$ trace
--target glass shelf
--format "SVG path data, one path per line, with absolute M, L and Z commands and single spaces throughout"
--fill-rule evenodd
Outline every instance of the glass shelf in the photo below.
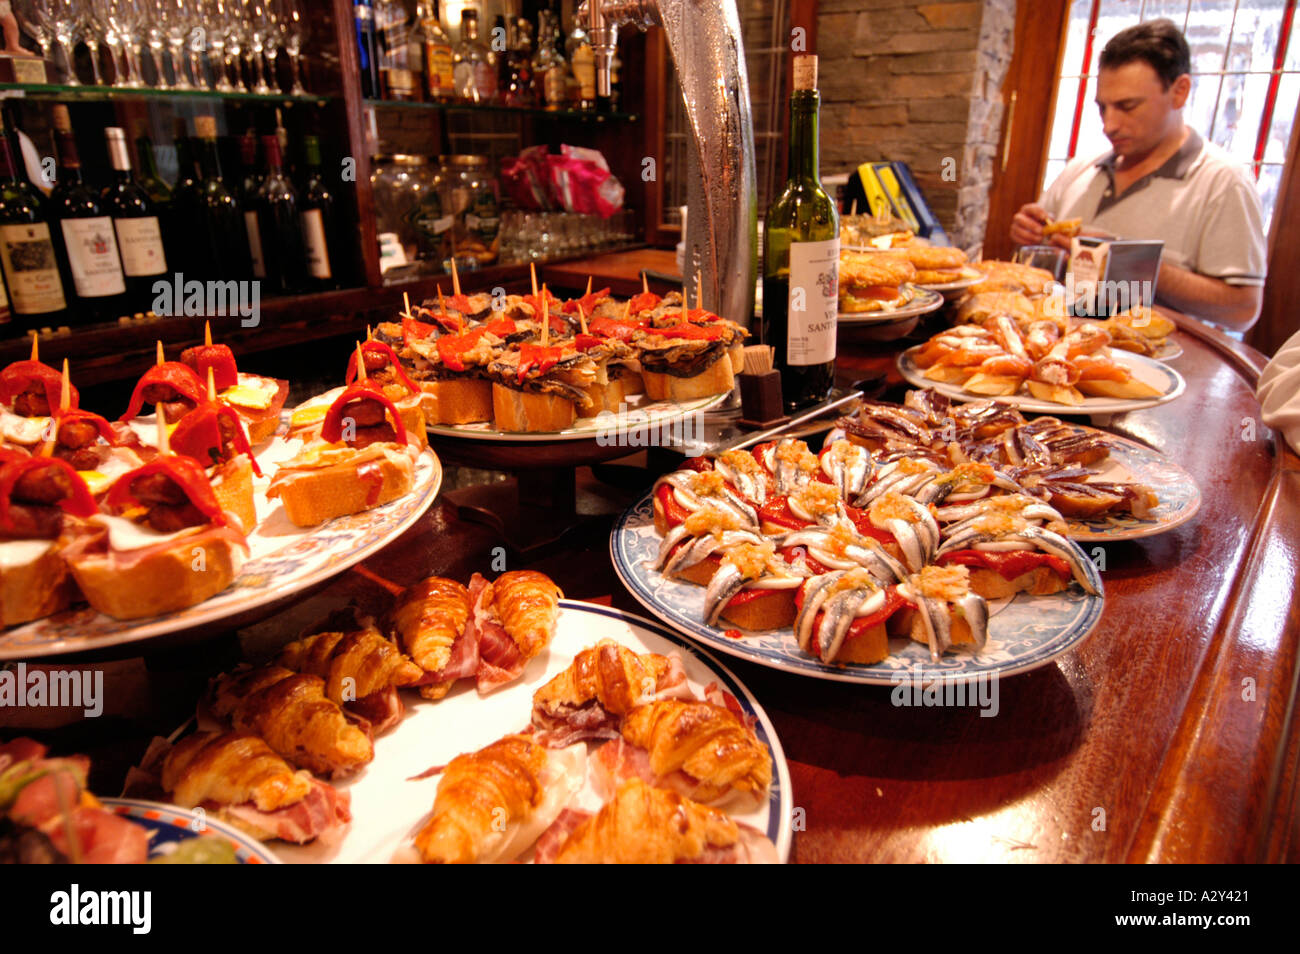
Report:
M 321 106 L 337 97 L 330 95 L 310 94 L 302 96 L 294 96 L 284 93 L 262 94 L 243 92 L 223 92 L 212 90 L 186 90 L 143 88 L 127 88 L 91 85 L 0 83 L 0 97 L 11 96 L 82 101 L 143 100 L 236 101 L 274 103 L 314 103 Z
M 450 103 L 367 99 L 363 101 L 367 107 L 383 108 L 436 110 L 448 112 L 512 114 L 595 123 L 618 122 L 636 122 L 639 118 L 638 114 L 621 112 L 604 113 L 571 109 L 555 110 L 533 107 L 520 107 L 491 104 Z

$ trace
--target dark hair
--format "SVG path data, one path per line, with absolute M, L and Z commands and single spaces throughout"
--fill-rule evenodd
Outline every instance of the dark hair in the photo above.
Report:
M 1100 55 L 1099 69 L 1113 68 L 1135 61 L 1144 61 L 1154 69 L 1166 90 L 1181 76 L 1191 72 L 1190 51 L 1185 37 L 1170 19 L 1156 19 L 1125 29 L 1110 39 Z

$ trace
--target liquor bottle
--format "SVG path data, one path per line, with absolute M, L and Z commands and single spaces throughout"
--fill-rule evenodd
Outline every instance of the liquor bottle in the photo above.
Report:
M 79 157 L 67 107 L 57 104 L 52 112 L 58 165 L 57 182 L 50 195 L 48 205 L 51 222 L 57 221 L 68 268 L 64 284 L 73 294 L 76 309 L 83 320 L 110 321 L 128 312 L 125 278 L 116 240 L 113 220 L 103 200 L 84 181 Z
M 241 172 L 240 184 L 236 196 L 241 208 L 249 206 L 254 200 L 261 181 L 261 176 L 256 164 L 257 152 L 257 140 L 255 130 L 250 127 L 239 140 Z
M 518 18 L 515 22 L 511 46 L 508 55 L 510 79 L 508 89 L 503 91 L 503 98 L 506 105 L 517 107 L 533 107 L 537 105 L 534 94 L 533 77 L 532 73 L 533 37 L 531 22 L 523 18 Z
M 380 94 L 377 58 L 377 44 L 375 14 L 372 0 L 353 0 L 353 10 L 358 49 L 359 67 L 362 89 L 363 98 L 377 98 Z
M 321 152 L 317 136 L 307 135 L 304 140 L 307 174 L 307 180 L 300 205 L 300 224 L 305 260 L 305 271 L 308 285 L 318 290 L 338 287 L 337 273 L 333 256 L 337 255 L 337 233 L 333 196 L 321 171 Z
M 762 342 L 774 347 L 775 364 L 781 375 L 784 401 L 789 411 L 825 400 L 834 382 L 839 244 L 839 221 L 835 206 L 819 180 L 817 56 L 796 56 L 794 63 L 794 83 L 790 104 L 788 175 L 786 185 L 767 210 L 764 228 Z
M 200 243 L 195 240 L 194 227 L 203 217 L 202 191 L 191 142 L 183 119 L 176 118 L 174 138 L 178 166 L 177 179 L 173 185 L 170 209 L 163 218 L 163 236 L 171 266 L 177 271 L 196 275 L 205 269 L 206 265 Z
M 411 101 L 415 99 L 414 76 L 408 58 L 408 45 L 410 29 L 409 16 L 402 0 L 375 0 L 376 31 L 378 46 L 381 89 L 383 98 L 398 101 Z
M 497 81 L 494 61 L 490 60 L 487 49 L 478 36 L 478 12 L 472 8 L 465 8 L 461 14 L 461 38 L 455 49 L 454 58 L 454 78 L 458 98 L 463 102 L 482 103 L 495 102 Z
M 573 20 L 573 25 L 566 42 L 566 49 L 571 67 L 570 100 L 571 108 L 587 111 L 596 108 L 596 68 L 594 51 L 589 36 L 584 27 L 582 18 L 575 13 Z
M 199 149 L 201 170 L 199 235 L 195 244 L 201 251 L 201 260 L 195 271 L 201 277 L 223 281 L 247 279 L 251 271 L 251 261 L 239 202 L 224 180 L 218 149 L 216 119 L 212 116 L 195 117 L 195 131 Z
M 137 124 L 135 142 L 139 169 L 137 180 L 139 185 L 150 199 L 160 210 L 168 206 L 171 200 L 171 189 L 158 173 L 156 158 L 152 142 L 149 138 L 147 125 L 142 122 Z
M 11 323 L 21 329 L 55 327 L 68 321 L 67 299 L 44 206 L 45 198 L 26 179 L 15 164 L 8 134 L 0 125 L 0 265 L 8 295 Z
M 127 310 L 133 312 L 148 311 L 154 297 L 152 289 L 155 279 L 168 271 L 157 209 L 144 188 L 133 176 L 125 131 L 118 126 L 105 129 L 110 164 L 114 172 L 114 182 L 104 191 L 103 198 L 108 214 L 112 217 L 127 287 Z
M 499 15 L 495 17 L 489 45 L 496 56 L 497 79 L 497 91 L 498 99 L 504 102 L 510 85 L 510 56 L 512 31 L 504 15 Z
M 441 26 L 436 0 L 423 0 L 418 12 L 420 39 L 422 48 L 426 95 L 429 100 L 435 102 L 446 102 L 455 99 L 456 93 L 454 78 L 454 55 L 452 46 Z
M 284 173 L 279 142 L 273 134 L 261 137 L 268 171 L 258 192 L 255 214 L 251 221 L 246 210 L 245 217 L 255 277 L 264 279 L 267 288 L 273 292 L 295 292 L 303 287 L 304 256 L 298 210 L 298 198 L 291 182 Z
M 559 27 L 553 11 L 543 8 L 538 14 L 539 24 L 537 46 L 532 62 L 534 89 L 534 99 L 550 111 L 558 110 L 564 107 L 567 66 L 563 57 L 558 51 Z

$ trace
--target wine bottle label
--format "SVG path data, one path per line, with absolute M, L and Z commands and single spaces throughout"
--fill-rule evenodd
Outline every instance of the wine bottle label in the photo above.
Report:
M 8 286 L 13 312 L 22 315 L 35 315 L 62 310 L 67 306 L 47 223 L 0 225 L 0 260 Z
M 308 267 L 311 275 L 318 279 L 328 279 L 332 278 L 326 237 L 321 214 L 318 209 L 304 210 L 300 218 L 300 224 Z
M 250 252 L 253 273 L 256 278 L 266 278 L 266 269 L 258 222 L 257 212 L 252 211 L 244 212 L 244 217 Z
M 77 294 L 81 298 L 105 297 L 125 293 L 125 285 L 111 218 L 106 216 L 91 218 L 61 220 L 61 227 Z
M 824 364 L 834 360 L 836 352 L 836 319 L 838 311 L 838 293 L 837 280 L 840 242 L 836 239 L 817 242 L 793 242 L 790 247 L 790 277 L 786 351 L 788 364 L 803 366 Z
M 167 267 L 158 218 L 153 216 L 137 218 L 118 219 L 114 222 L 125 274 L 131 277 L 152 276 L 166 273 Z

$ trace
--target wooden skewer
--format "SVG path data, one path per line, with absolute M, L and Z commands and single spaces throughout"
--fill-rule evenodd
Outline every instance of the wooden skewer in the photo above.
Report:
M 857 204 L 857 200 L 855 197 L 852 201 L 850 215 L 852 216 L 856 216 Z
M 647 294 L 649 293 L 648 284 L 647 273 L 643 270 L 641 274 L 643 286 L 643 293 Z
M 210 402 L 216 403 L 218 398 L 218 393 L 215 384 L 214 369 L 210 364 L 207 370 L 207 386 L 208 398 Z
M 402 313 L 403 317 L 414 319 L 410 311 L 409 296 L 407 292 L 403 292 L 404 309 Z
M 586 291 L 584 297 L 588 297 L 591 295 L 593 282 L 593 278 L 590 274 L 588 280 L 586 287 Z
M 442 292 L 441 291 L 440 285 L 437 285 L 437 291 L 438 303 L 440 316 L 445 319 L 448 317 L 445 308 L 445 304 Z
M 682 293 L 682 319 L 683 323 L 689 323 L 688 299 L 686 287 L 684 285 Z
M 70 409 L 71 402 L 70 393 L 71 388 L 68 358 L 63 360 L 60 399 L 59 408 L 61 412 L 65 412 Z
M 210 321 L 205 321 L 205 326 L 204 343 L 206 347 L 211 347 L 213 343 L 211 334 Z
M 535 263 L 530 262 L 530 275 L 532 294 L 535 299 L 538 293 L 538 288 L 536 274 Z
M 364 362 L 364 358 L 360 342 L 356 342 L 357 372 L 357 382 L 363 382 L 368 381 Z
M 158 438 L 158 449 L 160 453 L 165 456 L 170 454 L 169 431 L 160 407 L 156 409 L 157 434 Z
M 163 344 L 160 339 L 156 343 L 156 362 L 159 366 L 165 363 Z
M 461 288 L 458 276 L 457 268 L 454 257 L 451 259 L 451 272 L 453 287 L 453 296 L 461 296 Z
M 584 310 L 580 302 L 578 303 L 578 311 L 581 331 L 584 335 L 589 333 Z
M 39 349 L 38 345 L 39 339 L 38 331 L 32 330 L 32 337 L 30 359 L 33 361 L 39 361 Z
M 545 284 L 542 287 L 542 320 L 541 343 L 542 347 L 547 347 L 549 340 L 549 310 Z
M 622 318 L 622 322 L 627 322 L 630 318 L 630 299 L 625 302 Z
M 368 341 L 373 340 L 373 333 L 371 325 L 367 324 L 366 329 L 366 340 Z

